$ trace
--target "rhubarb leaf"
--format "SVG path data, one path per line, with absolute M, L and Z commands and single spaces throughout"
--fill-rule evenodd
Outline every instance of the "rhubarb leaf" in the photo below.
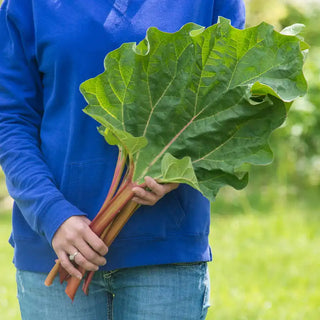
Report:
M 161 162 L 161 178 L 158 178 L 159 182 L 171 182 L 186 183 L 188 180 L 188 184 L 196 189 L 200 190 L 194 171 L 192 164 L 191 157 L 185 157 L 181 159 L 174 158 L 170 153 L 166 153 L 163 158 Z
M 135 137 L 130 134 L 130 133 L 113 128 L 111 131 L 111 129 L 100 126 L 98 130 L 105 138 L 105 139 L 110 145 L 114 145 L 125 146 L 127 152 L 132 156 L 142 148 L 146 146 L 148 143 L 147 139 L 144 137 Z
M 283 34 L 276 32 L 271 25 L 263 23 L 255 27 L 242 30 L 234 29 L 228 20 L 221 18 L 218 23 L 206 29 L 193 23 L 186 24 L 177 33 L 164 33 L 155 28 L 148 29 L 146 38 L 137 45 L 133 43 L 125 43 L 118 49 L 109 53 L 105 60 L 105 72 L 83 83 L 79 88 L 89 104 L 84 111 L 99 122 L 103 129 L 99 131 L 105 136 L 108 143 L 117 144 L 126 149 L 134 164 L 133 182 L 142 183 L 146 175 L 152 176 L 160 182 L 175 182 L 186 183 L 199 190 L 212 201 L 221 186 L 228 185 L 241 189 L 248 183 L 246 164 L 265 165 L 272 161 L 273 156 L 267 142 L 272 131 L 281 126 L 286 117 L 287 111 L 293 100 L 305 94 L 307 86 L 302 70 L 306 45 L 298 35 L 299 27 L 287 28 Z

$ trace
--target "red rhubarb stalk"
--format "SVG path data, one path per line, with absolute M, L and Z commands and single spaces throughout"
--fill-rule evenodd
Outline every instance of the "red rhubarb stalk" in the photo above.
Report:
M 102 211 L 99 216 L 95 217 L 92 221 L 90 225 L 91 229 L 99 236 L 103 233 L 104 229 L 109 225 L 116 216 L 126 204 L 128 202 L 133 198 L 134 194 L 132 189 L 138 185 L 129 180 L 127 180 L 124 185 L 120 192 L 116 194 L 107 207 L 106 210 Z
M 97 215 L 97 216 L 106 209 L 111 200 L 116 192 L 120 182 L 125 166 L 127 158 L 127 154 L 123 148 L 119 147 L 119 151 L 117 163 L 115 168 L 114 173 L 113 179 L 111 184 L 106 198 Z
M 60 262 L 58 259 L 54 262 L 56 262 L 54 266 L 51 270 L 47 276 L 45 280 L 45 284 L 46 286 L 50 286 L 53 282 L 53 281 L 59 270 L 60 266 Z
M 138 209 L 139 205 L 136 203 L 130 200 L 116 217 L 113 221 L 105 230 L 102 234 L 101 237 L 106 245 L 107 245 L 109 248 L 121 230 L 135 211 Z M 85 294 L 88 294 L 88 288 L 93 276 L 95 272 L 91 271 L 92 272 L 88 272 L 82 288 Z
M 113 222 L 108 232 L 105 234 L 103 239 L 107 246 L 110 246 L 125 224 L 137 208 L 138 204 L 130 200 L 134 197 L 132 191 L 130 191 L 130 198 L 125 197 L 125 199 L 130 199 L 125 202 L 125 205 L 119 200 L 120 204 L 121 209 L 118 210 L 118 214 L 116 218 L 114 217 L 109 223 Z M 82 280 L 74 277 L 70 277 L 67 281 L 67 286 L 65 290 L 66 294 L 70 297 L 71 300 L 74 300 L 75 295 L 78 288 Z M 84 283 L 83 290 L 86 294 L 88 291 L 88 287 L 90 283 L 93 276 L 93 273 L 90 272 L 87 278 Z M 79 267 L 78 269 L 84 276 L 85 272 L 84 269 Z M 108 208 L 113 212 L 114 212 L 113 206 L 110 205 Z M 123 192 L 128 193 L 127 188 L 125 188 Z M 120 195 L 117 195 L 119 199 L 122 199 Z M 128 184 L 132 186 L 132 183 Z M 109 221 L 108 219 L 104 222 Z M 133 188 L 131 186 L 130 190 Z M 100 234 L 103 235 L 103 232 Z M 108 213 L 105 214 L 108 215 Z

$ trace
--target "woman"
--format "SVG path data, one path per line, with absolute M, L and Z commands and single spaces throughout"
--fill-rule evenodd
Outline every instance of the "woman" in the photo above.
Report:
M 210 217 L 209 203 L 200 193 L 185 185 L 159 185 L 151 178 L 145 178 L 150 191 L 135 187 L 135 201 L 143 205 L 133 216 L 109 249 L 88 227 L 101 205 L 109 187 L 117 156 L 117 148 L 108 145 L 96 131 L 96 123 L 82 112 L 86 104 L 79 91 L 79 84 L 103 71 L 103 60 L 106 54 L 123 43 L 142 40 L 148 27 L 154 26 L 165 32 L 173 32 L 189 21 L 208 27 L 217 21 L 218 16 L 228 17 L 236 28 L 244 25 L 244 7 L 241 0 L 224 1 L 220 0 L 151 0 L 79 1 L 63 0 L 5 0 L 0 11 L 0 162 L 6 175 L 8 191 L 14 199 L 13 226 L 10 242 L 14 249 L 14 263 L 17 269 L 18 295 L 22 319 L 115 319 L 119 320 L 152 319 L 204 319 L 209 305 L 207 261 L 212 260 L 208 240 Z M 90 286 L 89 297 L 78 291 L 72 305 L 57 280 L 49 289 L 44 286 L 44 279 L 58 257 L 71 276 L 82 277 L 73 263 L 90 270 L 98 270 Z

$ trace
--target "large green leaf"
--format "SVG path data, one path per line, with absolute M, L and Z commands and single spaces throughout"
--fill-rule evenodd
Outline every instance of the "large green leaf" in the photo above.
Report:
M 199 190 L 212 201 L 220 187 L 227 184 L 240 189 L 247 184 L 246 164 L 264 165 L 271 162 L 273 155 L 267 143 L 271 132 L 283 123 L 288 107 L 294 99 L 306 93 L 306 82 L 302 73 L 303 59 L 301 40 L 295 35 L 282 34 L 274 31 L 272 26 L 265 23 L 255 27 L 242 30 L 234 29 L 227 20 L 222 18 L 219 23 L 206 29 L 193 23 L 187 24 L 176 33 L 164 33 L 155 28 L 148 29 L 146 38 L 139 44 L 125 43 L 118 49 L 108 54 L 105 60 L 105 72 L 92 79 L 88 80 L 81 85 L 81 91 L 88 102 L 85 112 L 102 124 L 102 132 L 109 143 L 121 146 L 126 149 L 134 163 L 134 181 L 141 183 L 146 175 L 152 176 L 162 182 L 175 182 L 186 183 Z

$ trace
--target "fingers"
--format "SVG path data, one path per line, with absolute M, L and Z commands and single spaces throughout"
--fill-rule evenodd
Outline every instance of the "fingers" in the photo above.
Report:
M 95 251 L 84 241 L 80 241 L 77 245 L 78 251 L 81 253 L 77 255 L 76 256 L 74 261 L 79 265 L 85 269 L 87 270 L 96 271 L 100 268 L 98 267 L 106 264 L 106 259 Z
M 62 250 L 60 254 L 57 253 L 57 255 L 63 268 L 72 276 L 77 278 L 80 279 L 82 278 L 82 274 L 81 273 L 71 262 L 69 258 L 69 255 L 64 252 Z M 73 253 L 74 253 L 77 251 L 75 250 Z
M 70 275 L 80 278 L 82 276 L 75 266 L 74 263 L 89 271 L 96 271 L 101 266 L 106 264 L 106 260 L 104 257 L 108 250 L 107 246 L 103 242 L 91 229 L 89 226 L 90 220 L 84 217 L 78 216 L 73 216 L 64 222 L 57 231 L 52 240 L 52 246 L 56 253 L 59 259 L 61 264 Z M 75 252 L 79 252 L 75 257 L 73 264 L 68 257 Z
M 90 246 L 93 250 L 101 256 L 105 256 L 107 254 L 108 250 L 108 248 L 104 242 L 88 227 L 88 229 L 86 233 L 84 235 L 84 239 Z
M 73 247 L 68 250 L 69 254 L 66 254 L 66 252 L 61 252 L 59 255 L 59 259 L 61 264 L 64 268 L 70 275 L 81 279 L 82 275 L 80 271 L 76 268 L 76 264 L 77 265 L 88 271 L 96 271 L 99 269 L 99 265 L 106 265 L 106 258 L 102 257 L 93 251 L 87 244 L 83 243 L 83 244 L 79 246 L 79 250 Z M 73 262 L 70 261 L 70 255 L 75 255 L 73 254 L 77 253 L 74 258 Z
M 150 191 L 146 191 L 145 189 L 139 187 L 135 187 L 132 191 L 133 191 L 135 195 L 132 200 L 138 203 L 138 204 L 147 205 L 153 205 L 160 199 L 157 195 Z
M 145 183 L 148 190 L 145 189 L 141 187 L 136 187 L 132 189 L 135 195 L 133 199 L 132 200 L 140 204 L 145 205 L 153 205 L 158 201 L 166 194 L 171 191 L 175 189 L 180 185 L 176 183 L 162 184 L 157 183 L 153 178 L 149 177 L 145 177 Z

